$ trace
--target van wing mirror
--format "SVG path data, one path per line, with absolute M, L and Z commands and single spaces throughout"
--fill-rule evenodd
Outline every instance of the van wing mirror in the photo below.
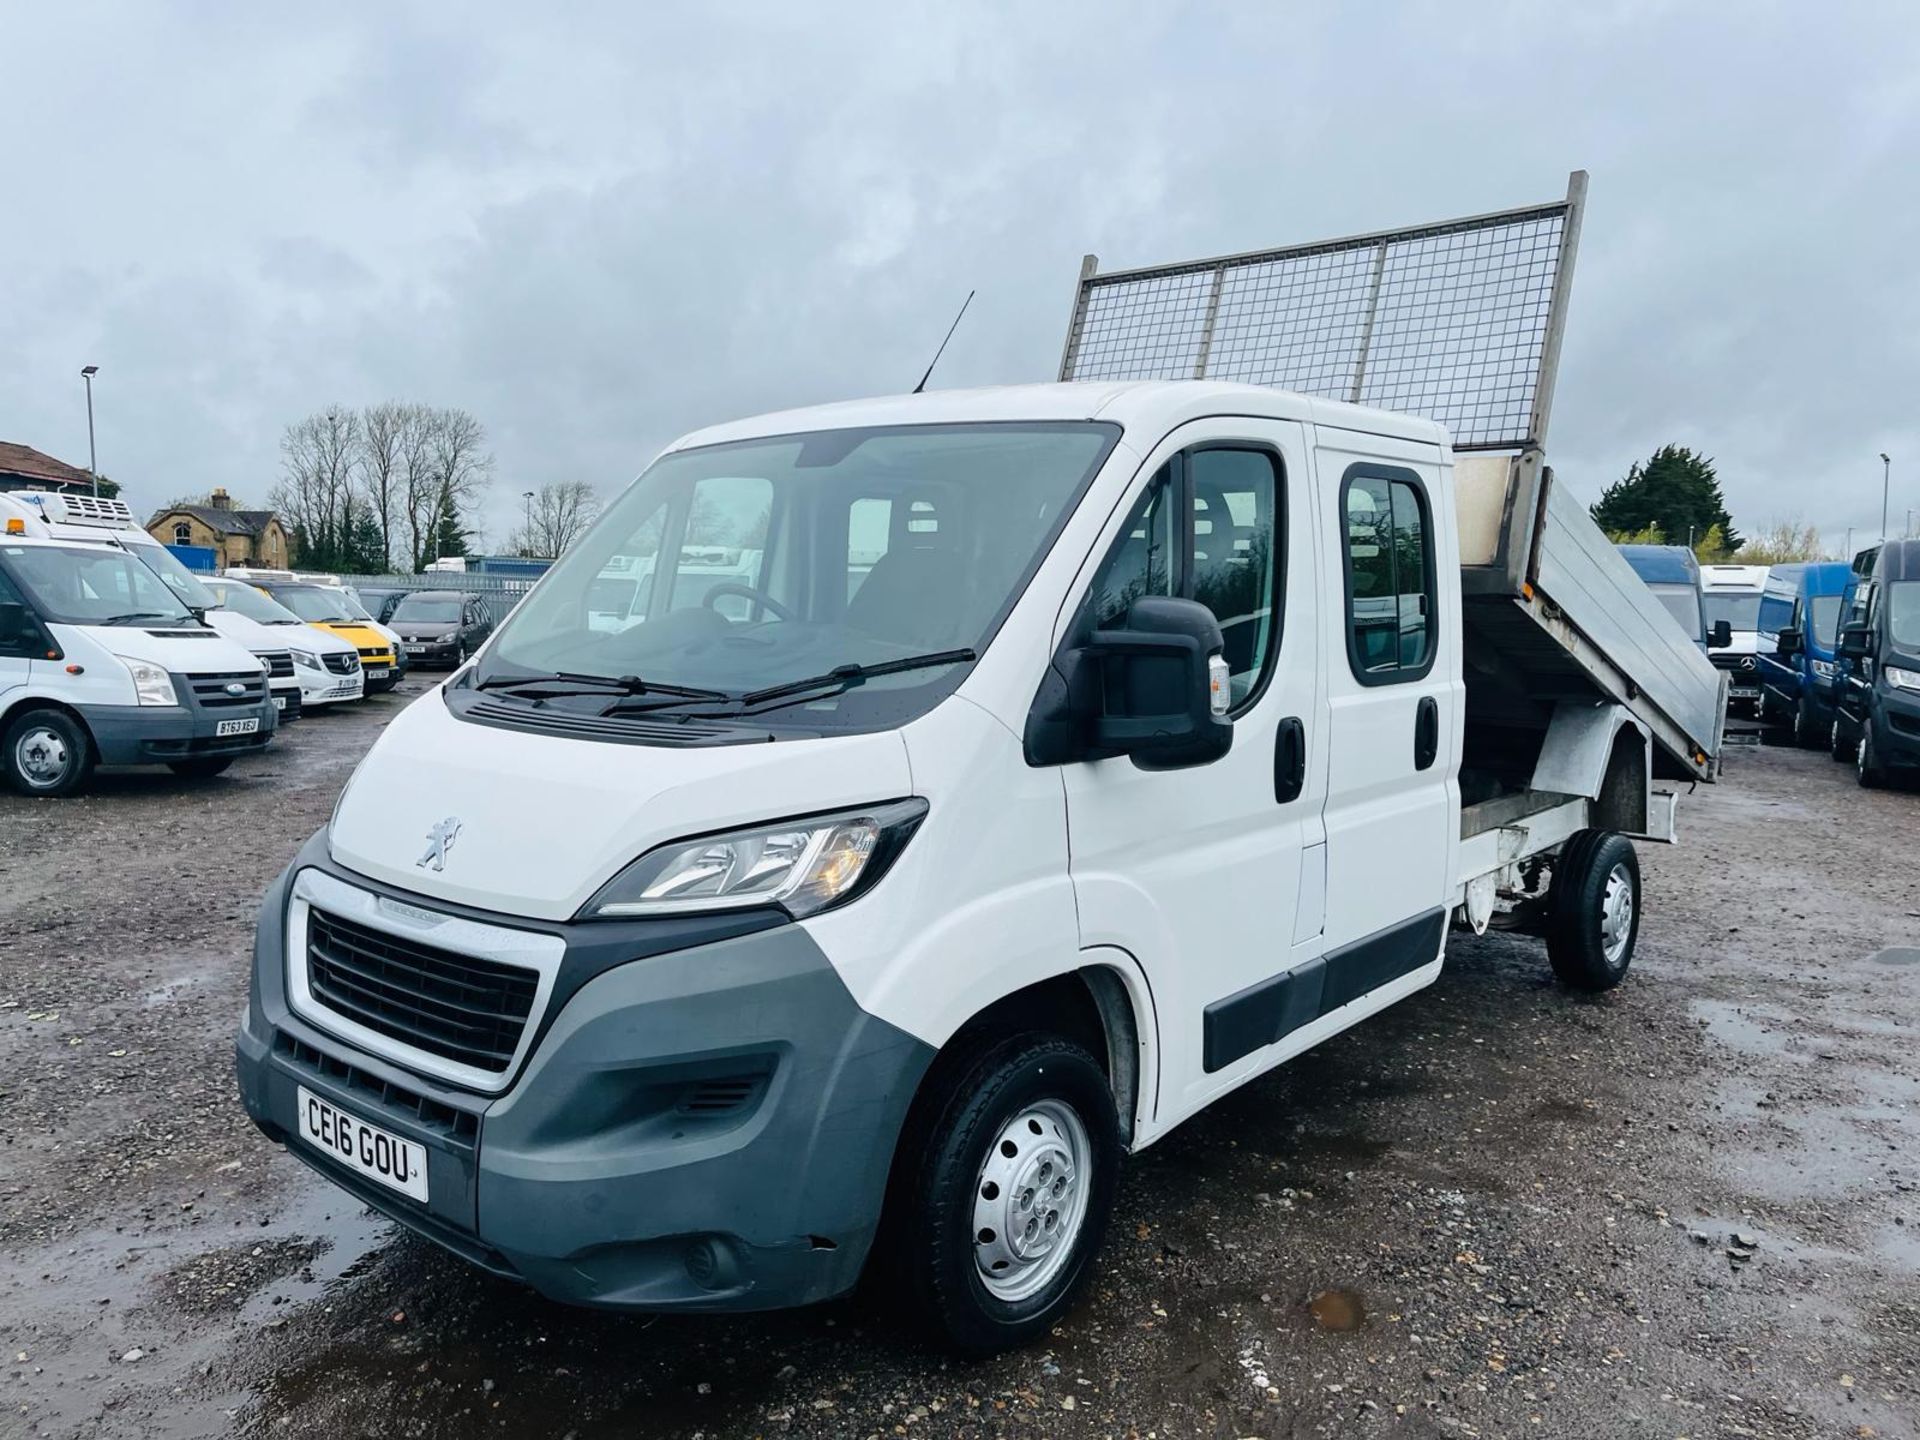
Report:
M 1800 654 L 1804 648 L 1804 638 L 1798 629 L 1789 627 L 1780 631 L 1777 642 L 1776 654 L 1782 657 L 1790 657 Z
M 1145 596 L 1132 604 L 1123 627 L 1096 631 L 1082 645 L 1063 650 L 1050 669 L 1028 719 L 1025 748 L 1029 764 L 1044 765 L 1127 755 L 1145 769 L 1171 769 L 1210 763 L 1229 753 L 1232 738 L 1223 637 L 1213 612 L 1194 600 Z
M 1710 631 L 1709 648 L 1726 648 L 1732 644 L 1732 629 L 1730 620 L 1722 619 L 1714 622 Z
M 1837 652 L 1840 657 L 1850 659 L 1864 659 L 1870 652 L 1870 635 L 1868 626 L 1864 624 L 1852 624 L 1843 628 L 1840 634 Z

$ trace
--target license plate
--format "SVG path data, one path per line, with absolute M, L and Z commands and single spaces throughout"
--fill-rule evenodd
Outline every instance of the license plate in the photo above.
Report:
M 224 720 L 217 722 L 215 736 L 220 737 L 257 733 L 260 721 L 258 717 L 243 719 Z
M 276 711 L 284 712 L 287 702 L 286 697 L 277 695 L 272 698 L 272 703 Z
M 427 1161 L 425 1148 L 352 1116 L 298 1085 L 296 1089 L 301 1137 L 316 1148 L 387 1187 L 423 1203 L 428 1200 Z
M 364 672 L 367 679 L 378 680 L 386 678 L 388 674 L 388 667 L 379 667 L 375 668 L 367 668 Z
M 416 655 L 425 653 L 427 646 L 418 644 L 409 644 L 404 647 L 405 651 L 408 655 Z

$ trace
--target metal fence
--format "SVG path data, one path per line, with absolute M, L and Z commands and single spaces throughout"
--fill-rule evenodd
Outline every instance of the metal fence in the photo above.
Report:
M 505 599 L 509 606 L 527 593 L 539 577 L 481 572 L 454 572 L 450 571 L 407 575 L 338 575 L 340 583 L 353 588 L 364 596 L 369 591 L 449 591 Z M 496 609 L 495 616 L 499 618 L 505 611 Z
M 1565 200 L 1422 226 L 1291 247 L 1099 274 L 1091 254 L 1083 264 L 1060 370 L 1061 380 L 1214 378 L 1261 384 L 1433 418 L 1447 424 L 1457 449 L 1520 449 L 1543 446 L 1588 177 L 1573 173 Z

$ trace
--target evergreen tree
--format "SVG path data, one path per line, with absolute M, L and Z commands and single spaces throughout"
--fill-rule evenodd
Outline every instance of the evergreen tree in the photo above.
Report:
M 1656 526 L 1670 543 L 1700 543 L 1718 526 L 1720 552 L 1736 551 L 1742 542 L 1726 509 L 1712 460 L 1684 446 L 1666 445 L 1644 463 L 1636 462 L 1623 479 L 1612 484 L 1590 511 L 1595 522 L 1609 534 L 1636 533 Z
M 469 555 L 469 537 L 460 522 L 459 516 L 450 507 L 443 511 L 435 537 L 435 559 Z

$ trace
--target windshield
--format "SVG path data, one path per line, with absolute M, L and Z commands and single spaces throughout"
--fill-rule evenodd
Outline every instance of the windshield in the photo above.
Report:
M 146 563 L 175 594 L 183 604 L 191 608 L 204 610 L 215 607 L 218 603 L 200 577 L 196 576 L 164 545 L 129 545 L 128 550 Z
M 219 607 L 229 610 L 262 624 L 273 625 L 296 625 L 304 623 L 299 617 L 252 585 L 245 582 L 221 579 L 207 582 L 207 587 L 213 594 Z
M 350 622 L 355 619 L 339 592 L 328 587 L 308 586 L 275 588 L 270 592 L 272 597 L 302 620 L 310 622 Z
M 1813 597 L 1810 602 L 1810 612 L 1816 644 L 1822 649 L 1831 651 L 1836 643 L 1842 600 L 1841 595 L 1823 595 Z
M 1734 632 L 1757 631 L 1758 627 L 1761 598 L 1760 593 L 1718 593 L 1708 592 L 1703 597 L 1707 623 L 1710 628 L 1724 618 Z
M 196 624 L 191 611 L 146 563 L 117 548 L 70 548 L 54 546 L 10 546 L 1 551 L 8 570 L 44 620 L 70 624 L 139 623 L 152 624 Z
M 1697 640 L 1703 635 L 1700 598 L 1697 588 L 1691 585 L 1655 584 L 1649 587 L 1690 638 Z
M 1892 582 L 1886 589 L 1890 640 L 1894 646 L 1907 650 L 1920 650 L 1920 579 Z
M 457 622 L 461 619 L 462 601 L 458 598 L 411 595 L 402 600 L 392 613 L 391 620 L 396 623 L 415 621 L 428 622 Z
M 1119 435 L 1110 423 L 1068 422 L 970 424 L 828 431 L 702 448 L 665 455 L 625 492 L 551 570 L 501 627 L 477 681 L 497 687 L 517 676 L 568 674 L 724 692 L 730 699 L 849 665 L 874 665 L 949 651 L 984 648 L 1019 595 L 1076 499 Z M 889 674 L 805 703 L 795 721 L 817 726 L 898 723 L 958 683 L 962 659 Z

